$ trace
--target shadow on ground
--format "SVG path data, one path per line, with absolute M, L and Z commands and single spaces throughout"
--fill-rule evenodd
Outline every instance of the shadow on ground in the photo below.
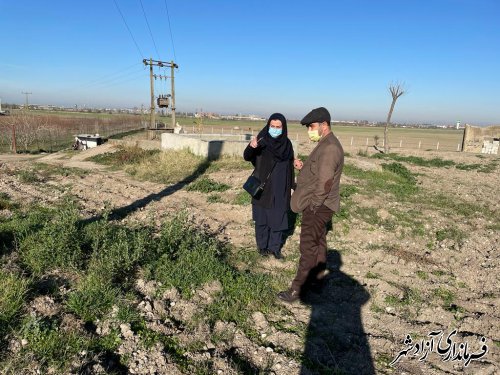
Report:
M 145 207 L 152 202 L 161 200 L 163 198 L 173 194 L 180 190 L 190 183 L 194 181 L 206 172 L 205 171 L 210 167 L 212 162 L 220 158 L 222 147 L 222 142 L 210 142 L 208 154 L 211 156 L 208 158 L 198 165 L 198 166 L 188 177 L 181 181 L 169 186 L 158 192 L 150 194 L 143 198 L 137 200 L 125 206 L 116 208 L 111 211 L 108 216 L 110 220 L 120 220 L 137 211 Z M 85 220 L 81 223 L 85 225 L 102 219 L 104 215 L 98 215 Z M 171 162 L 175 163 L 175 159 Z
M 369 299 L 369 294 L 359 282 L 341 271 L 342 262 L 340 253 L 336 250 L 328 250 L 327 267 L 330 271 L 326 284 L 321 291 L 310 291 L 304 295 L 303 302 L 311 306 L 311 316 L 305 339 L 305 346 L 301 374 L 354 374 L 373 375 L 375 371 L 367 338 L 363 328 L 361 313 L 361 308 Z

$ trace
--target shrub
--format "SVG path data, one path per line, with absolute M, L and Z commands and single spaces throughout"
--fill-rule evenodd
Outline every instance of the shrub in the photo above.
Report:
M 106 275 L 98 275 L 94 273 L 88 273 L 77 285 L 76 290 L 70 293 L 67 302 L 68 309 L 76 314 L 86 322 L 93 322 L 106 314 L 115 303 L 119 292 L 111 283 L 109 279 Z

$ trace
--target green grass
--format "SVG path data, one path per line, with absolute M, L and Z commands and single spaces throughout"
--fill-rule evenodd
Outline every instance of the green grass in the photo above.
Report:
M 158 150 L 146 150 L 136 147 L 119 147 L 116 152 L 102 154 L 89 158 L 89 160 L 109 166 L 114 169 L 122 169 L 137 179 L 165 184 L 171 184 L 181 182 L 187 182 L 193 180 L 207 171 L 213 163 L 208 161 L 202 157 L 195 155 L 187 150 L 181 150 L 177 151 L 173 150 L 162 151 Z
M 446 227 L 448 228 L 441 229 L 437 231 L 436 232 L 436 240 L 440 242 L 448 239 L 453 241 L 459 245 L 462 245 L 467 237 L 468 237 L 466 233 L 463 231 L 455 227 Z
M 76 285 L 76 289 L 69 295 L 66 305 L 69 311 L 73 312 L 85 322 L 94 322 L 98 319 L 102 318 L 111 308 L 116 301 L 119 291 L 111 282 L 106 275 L 98 275 L 94 273 L 89 273 Z
M 414 179 L 407 175 L 406 170 L 396 165 L 392 165 L 385 168 L 382 172 L 378 171 L 366 171 L 350 164 L 344 164 L 344 174 L 349 177 L 357 179 L 360 183 L 356 186 L 360 189 L 360 193 L 366 196 L 374 196 L 380 193 L 384 193 L 392 195 L 401 200 L 414 196 L 419 190 L 415 183 Z
M 19 317 L 23 308 L 30 284 L 29 280 L 19 275 L 5 271 L 0 268 L 0 344 L 3 340 L 4 336 L 9 330 L 12 325 L 15 325 L 16 321 Z
M 17 175 L 19 179 L 21 182 L 30 184 L 35 183 L 41 182 L 44 180 L 33 170 L 28 170 L 22 169 Z
M 419 291 L 406 286 L 397 286 L 403 290 L 403 294 L 402 299 L 394 295 L 390 294 L 385 297 L 385 303 L 391 306 L 398 307 L 416 306 L 422 304 L 422 297 Z
M 98 163 L 112 166 L 119 167 L 131 164 L 137 164 L 144 160 L 157 155 L 162 151 L 158 150 L 145 150 L 141 148 L 137 147 L 119 147 L 117 152 L 113 152 L 100 154 L 90 157 L 88 160 Z
M 423 280 L 428 280 L 429 277 L 427 273 L 423 271 L 419 270 L 417 271 L 416 272 L 417 277 L 418 277 Z
M 440 158 L 436 158 L 428 159 L 420 157 L 414 156 L 404 156 L 393 153 L 385 154 L 378 153 L 380 154 L 375 154 L 370 157 L 380 159 L 393 159 L 391 160 L 406 162 L 415 165 L 419 166 L 432 167 L 438 167 L 438 168 L 454 166 L 456 164 L 451 160 L 444 160 Z
M 210 203 L 223 203 L 226 201 L 219 195 L 221 194 L 212 194 L 207 197 L 207 202 Z
M 54 369 L 59 373 L 66 373 L 71 367 L 71 363 L 76 357 L 78 353 L 88 348 L 89 341 L 85 336 L 78 332 L 74 331 L 64 331 L 54 322 L 42 320 L 30 316 L 26 318 L 19 333 L 20 338 L 27 340 L 26 348 L 23 348 L 23 353 L 25 357 L 33 356 L 34 358 L 42 367 L 46 371 L 50 368 Z
M 239 271 L 231 265 L 228 258 L 229 248 L 218 240 L 209 232 L 197 230 L 185 218 L 179 217 L 164 223 L 159 241 L 159 246 L 164 253 L 157 261 L 151 263 L 147 268 L 150 277 L 161 282 L 166 287 L 176 287 L 186 298 L 190 298 L 195 290 L 207 283 L 217 280 L 222 283 L 222 292 L 215 298 L 216 302 L 209 306 L 206 313 L 211 321 L 220 320 L 228 320 L 242 322 L 249 316 L 250 312 L 257 310 L 267 310 L 274 306 L 275 300 L 275 291 L 269 286 L 273 285 L 272 276 Z
M 140 128 L 142 129 L 137 129 L 124 132 L 115 134 L 110 136 L 109 139 L 122 139 L 128 136 L 137 134 L 142 133 L 144 133 L 144 129 Z
M 11 198 L 8 194 L 4 192 L 0 192 L 0 210 L 12 210 L 18 208 L 19 206 L 18 204 L 13 202 Z
M 230 187 L 229 185 L 217 182 L 207 177 L 202 177 L 189 184 L 186 188 L 187 191 L 196 191 L 204 193 L 223 192 L 229 189 Z
M 412 173 L 403 165 L 400 163 L 395 162 L 395 163 L 386 164 L 382 164 L 383 171 L 384 170 L 386 170 L 391 172 L 403 178 L 407 183 L 411 185 L 415 185 L 416 183 L 416 179 Z
M 40 227 L 35 229 L 30 230 L 19 235 L 19 253 L 22 264 L 31 272 L 36 275 L 41 275 L 45 272 L 55 268 L 70 270 L 78 268 L 83 263 L 84 253 L 81 247 L 82 237 L 78 225 L 79 217 L 78 212 L 69 200 L 67 203 L 52 211 L 53 212 L 57 211 L 57 214 L 45 221 L 39 223 Z
M 242 190 L 237 194 L 233 201 L 233 204 L 240 205 L 250 205 L 252 201 L 252 197 L 246 191 Z
M 65 177 L 73 175 L 82 177 L 88 173 L 84 169 L 78 168 L 73 168 L 65 167 L 43 163 L 35 163 L 34 168 L 41 176 L 42 180 L 44 180 L 51 176 L 56 175 L 64 176 Z
M 442 287 L 439 287 L 433 291 L 433 295 L 441 301 L 444 306 L 444 307 L 448 307 L 454 303 L 455 297 L 454 293 Z

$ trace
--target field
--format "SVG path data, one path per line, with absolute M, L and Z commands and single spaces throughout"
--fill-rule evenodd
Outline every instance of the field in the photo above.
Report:
M 101 113 L 81 113 L 42 111 L 16 111 L 13 116 L 0 116 L 0 151 L 9 152 L 11 145 L 11 126 L 13 122 L 17 126 L 18 150 L 23 152 L 56 151 L 69 147 L 74 141 L 74 135 L 84 133 L 97 133 L 105 137 L 141 128 L 148 124 L 149 119 L 147 115 L 132 115 Z M 461 145 L 464 130 L 444 129 L 424 129 L 402 128 L 390 128 L 389 143 L 393 151 L 410 149 L 425 150 L 457 151 Z M 197 119 L 184 117 L 177 117 L 177 122 L 185 128 L 189 133 L 222 133 L 231 134 L 248 133 L 257 134 L 263 126 L 263 122 L 246 120 L 236 121 L 208 119 L 204 118 L 201 122 Z M 370 147 L 376 144 L 375 137 L 378 137 L 378 147 L 383 145 L 383 128 L 379 127 L 342 126 L 334 126 L 337 135 L 346 149 L 353 150 Z M 289 137 L 300 142 L 306 142 L 308 137 L 300 123 L 292 122 L 289 125 Z M 169 117 L 158 116 L 156 120 L 170 125 L 171 121 Z
M 457 151 L 457 146 L 462 143 L 463 130 L 449 129 L 433 129 L 405 128 L 400 127 L 389 129 L 389 137 L 390 147 L 395 150 L 406 149 L 434 150 L 449 151 Z M 177 122 L 184 127 L 188 132 L 219 133 L 232 133 L 236 134 L 252 132 L 256 135 L 265 124 L 257 121 L 234 121 L 203 119 L 202 126 L 198 126 L 192 118 L 179 118 Z M 378 144 L 380 147 L 383 143 L 383 127 L 379 127 L 334 125 L 335 132 L 346 149 L 357 149 L 368 146 L 372 147 L 375 143 L 374 139 L 377 135 L 379 139 Z M 292 122 L 288 124 L 289 139 L 307 142 L 307 134 L 300 123 Z
M 223 158 L 210 163 L 186 151 L 164 152 L 107 145 L 85 151 L 66 151 L 45 155 L 0 155 L 0 373 L 5 374 L 279 374 L 494 374 L 500 372 L 499 293 L 500 205 L 498 199 L 500 156 L 412 150 L 388 155 L 375 154 L 367 147 L 349 148 L 341 184 L 341 211 L 333 217 L 333 226 L 328 235 L 328 267 L 330 271 L 325 289 L 308 292 L 298 304 L 279 303 L 275 294 L 288 286 L 294 275 L 299 257 L 300 216 L 290 216 L 291 229 L 283 251 L 285 259 L 263 258 L 256 252 L 249 197 L 241 188 L 252 167 L 238 158 Z M 416 353 L 416 348 L 391 365 L 401 351 L 409 347 L 407 335 L 422 348 L 436 330 L 456 346 L 456 354 L 439 355 L 436 349 Z M 456 133 L 445 130 L 430 134 L 406 128 L 392 132 L 425 140 Z M 337 128 L 339 136 L 373 137 L 375 129 Z M 469 363 L 456 355 L 462 342 L 468 344 L 468 352 L 478 356 Z M 314 145 L 299 138 L 299 153 L 306 158 Z

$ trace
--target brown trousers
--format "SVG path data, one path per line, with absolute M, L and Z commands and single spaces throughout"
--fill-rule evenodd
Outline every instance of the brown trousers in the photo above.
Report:
M 315 213 L 307 207 L 302 214 L 302 221 L 300 239 L 300 258 L 296 276 L 292 283 L 292 289 L 300 291 L 303 286 L 306 282 L 313 281 L 319 279 L 326 267 L 327 250 L 326 235 L 326 224 L 332 219 L 333 211 L 325 205 L 321 205 Z

